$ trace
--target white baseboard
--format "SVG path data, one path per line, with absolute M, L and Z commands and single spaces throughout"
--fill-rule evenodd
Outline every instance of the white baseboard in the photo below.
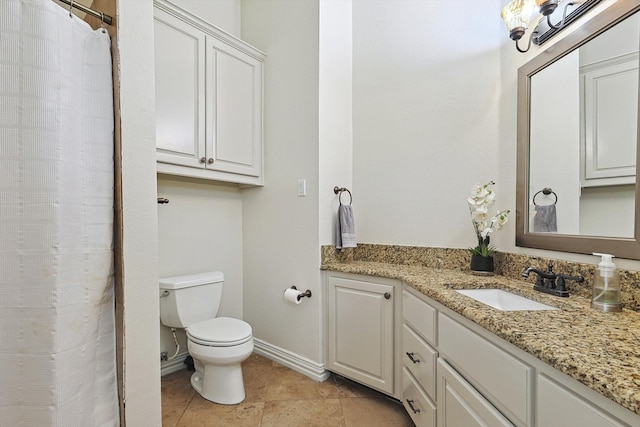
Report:
M 325 381 L 330 375 L 329 371 L 325 370 L 324 365 L 313 361 L 297 354 L 268 343 L 258 339 L 254 338 L 254 352 L 277 362 L 310 378 L 320 382 Z M 161 362 L 161 375 L 164 376 L 186 368 L 184 362 L 189 353 L 185 352 L 179 354 L 176 358 L 169 361 Z
M 186 368 L 184 362 L 189 353 L 185 352 L 181 353 L 171 360 L 161 362 L 161 377 L 180 370 Z
M 254 338 L 254 352 L 277 362 L 310 378 L 320 382 L 325 381 L 331 374 L 324 368 L 324 364 L 318 363 L 299 355 L 258 339 Z

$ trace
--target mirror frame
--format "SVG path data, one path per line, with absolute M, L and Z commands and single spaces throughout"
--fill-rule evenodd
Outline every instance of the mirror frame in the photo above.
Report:
M 538 72 L 636 12 L 640 11 L 640 4 L 636 1 L 618 1 L 594 16 L 573 32 L 544 51 L 518 69 L 517 84 L 517 166 L 516 189 L 516 246 L 566 252 L 590 254 L 594 252 L 610 253 L 619 258 L 640 260 L 640 179 L 636 179 L 634 235 L 630 238 L 615 238 L 603 236 L 586 236 L 552 233 L 536 233 L 528 231 L 529 203 L 529 169 L 531 77 Z M 640 108 L 638 109 L 638 139 L 636 147 L 636 177 L 640 176 Z

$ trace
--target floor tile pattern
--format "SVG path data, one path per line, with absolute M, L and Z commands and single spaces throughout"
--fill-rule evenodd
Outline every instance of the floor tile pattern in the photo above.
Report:
M 162 377 L 162 405 L 163 427 L 414 427 L 412 421 L 400 403 L 380 393 L 338 376 L 333 375 L 325 382 L 318 382 L 254 353 L 243 364 L 246 398 L 241 404 L 231 406 L 215 404 L 200 397 L 190 386 L 189 379 L 191 372 L 185 369 Z

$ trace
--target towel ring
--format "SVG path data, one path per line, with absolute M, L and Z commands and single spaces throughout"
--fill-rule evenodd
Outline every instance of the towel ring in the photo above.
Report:
M 546 187 L 541 190 L 535 193 L 532 199 L 534 206 L 537 206 L 535 199 L 538 194 L 542 193 L 545 195 L 553 194 L 555 198 L 553 205 L 556 205 L 558 200 L 557 194 L 549 187 Z
M 350 198 L 349 205 L 353 204 L 352 203 L 352 195 L 350 191 L 345 187 L 341 187 L 335 186 L 333 190 L 334 192 L 334 194 L 339 194 L 339 201 L 342 206 L 342 202 L 341 199 L 342 193 L 346 191 L 349 194 Z

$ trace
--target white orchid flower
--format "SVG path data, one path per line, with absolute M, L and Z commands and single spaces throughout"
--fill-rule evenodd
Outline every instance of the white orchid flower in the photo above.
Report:
M 489 227 L 487 227 L 482 230 L 480 234 L 483 239 L 486 238 L 489 234 L 493 232 L 493 229 Z
M 473 196 L 469 196 L 467 200 L 469 205 L 473 208 L 473 207 L 477 206 L 481 206 L 483 203 L 483 199 L 476 197 L 472 195 Z
M 484 185 L 477 184 L 472 188 L 471 193 L 467 200 L 470 206 L 491 206 L 495 199 L 495 193 L 487 187 L 493 183 L 491 183 Z
M 485 206 L 480 206 L 475 209 L 475 210 L 471 212 L 471 217 L 473 221 L 478 222 L 483 222 L 487 220 L 488 218 L 488 210 Z
M 485 205 L 486 204 L 490 205 L 494 203 L 495 199 L 495 194 L 493 191 L 489 191 L 489 193 L 484 197 L 485 201 Z
M 480 183 L 477 183 L 472 187 L 471 192 L 472 195 L 477 194 L 479 194 L 484 188 L 484 186 L 479 184 Z
M 475 229 L 478 242 L 478 246 L 469 249 L 473 255 L 477 255 L 486 256 L 492 254 L 495 248 L 489 245 L 489 235 L 495 231 L 500 229 L 507 223 L 508 219 L 509 210 L 497 210 L 495 216 L 490 216 L 489 210 L 494 203 L 496 198 L 496 194 L 490 187 L 496 183 L 491 181 L 483 185 L 477 184 L 472 187 L 471 192 L 467 200 L 473 225 Z

